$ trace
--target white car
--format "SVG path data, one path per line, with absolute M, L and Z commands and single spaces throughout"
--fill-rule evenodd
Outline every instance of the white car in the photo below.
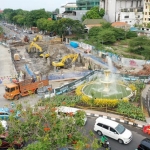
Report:
M 63 106 L 59 106 L 61 107 L 57 107 L 56 112 L 58 115 L 59 118 L 61 114 L 62 115 L 68 117 L 68 115 L 66 114 L 72 113 L 74 115 L 78 112 L 76 111 L 80 111 L 80 109 L 71 107 Z M 83 125 L 85 125 L 87 121 L 87 117 L 85 114 L 83 121 Z M 81 109 L 81 111 L 82 111 L 82 110 Z
M 99 117 L 98 119 L 97 117 L 94 127 L 94 131 L 96 131 L 100 136 L 103 135 L 107 136 L 116 140 L 119 140 L 117 141 L 121 144 L 128 144 L 132 139 L 132 132 L 127 129 L 122 125 L 117 122 L 113 121 L 112 120 L 101 117 Z

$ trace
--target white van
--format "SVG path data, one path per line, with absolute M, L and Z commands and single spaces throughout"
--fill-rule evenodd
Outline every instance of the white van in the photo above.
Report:
M 79 112 L 80 109 L 71 107 L 63 106 L 59 106 L 61 107 L 57 107 L 56 112 L 58 115 L 59 117 L 60 114 L 67 117 L 67 114 L 70 113 L 76 114 L 78 110 Z M 85 125 L 87 121 L 87 117 L 86 114 L 83 120 L 84 121 L 83 125 Z M 82 111 L 83 110 L 81 110 L 81 111 Z
M 132 139 L 132 132 L 127 129 L 122 125 L 117 122 L 113 121 L 112 120 L 101 117 L 99 117 L 98 119 L 97 117 L 94 127 L 94 131 L 96 131 L 101 137 L 101 135 L 105 135 L 116 140 L 119 140 L 117 141 L 121 144 L 128 144 Z

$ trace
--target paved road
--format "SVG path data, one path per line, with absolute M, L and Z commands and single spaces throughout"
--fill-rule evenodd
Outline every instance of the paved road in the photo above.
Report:
M 130 143 L 126 145 L 122 144 L 119 144 L 118 141 L 114 140 L 110 138 L 108 138 L 111 146 L 112 150 L 135 150 L 141 141 L 142 140 L 146 137 L 150 137 L 149 136 L 148 134 L 144 134 L 141 129 L 133 127 L 133 126 L 128 125 L 124 124 L 125 127 L 132 131 L 133 135 L 133 139 Z M 93 129 L 96 117 L 90 117 L 92 118 L 88 118 L 87 124 L 85 126 L 86 132 L 93 131 Z M 95 133 L 96 137 L 98 138 L 100 137 L 96 134 L 98 133 Z
M 15 73 L 12 62 L 11 63 L 10 53 L 8 52 L 8 48 L 3 47 L 5 46 L 0 45 L 0 65 L 1 63 L 0 68 L 0 84 L 1 82 L 0 87 L 0 107 L 3 107 L 10 104 L 11 101 L 9 100 L 4 99 L 3 97 L 4 91 L 5 93 L 5 88 L 4 84 L 10 82 L 9 78 L 10 76 L 14 76 L 15 74 Z M 39 97 L 36 95 L 33 96 L 30 96 L 22 98 L 16 102 L 18 103 L 22 103 L 24 106 L 26 101 L 28 101 L 29 104 L 33 105 L 38 101 Z

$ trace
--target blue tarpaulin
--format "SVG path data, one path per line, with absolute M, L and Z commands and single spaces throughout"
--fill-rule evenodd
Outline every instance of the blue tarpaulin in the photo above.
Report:
M 32 71 L 28 68 L 27 64 L 25 64 L 25 68 L 28 74 L 32 77 L 36 78 L 36 77 Z

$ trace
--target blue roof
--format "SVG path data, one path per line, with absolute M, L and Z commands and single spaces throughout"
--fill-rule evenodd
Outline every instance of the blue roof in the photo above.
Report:
M 137 31 L 139 30 L 135 27 L 131 27 L 130 30 L 131 31 Z

